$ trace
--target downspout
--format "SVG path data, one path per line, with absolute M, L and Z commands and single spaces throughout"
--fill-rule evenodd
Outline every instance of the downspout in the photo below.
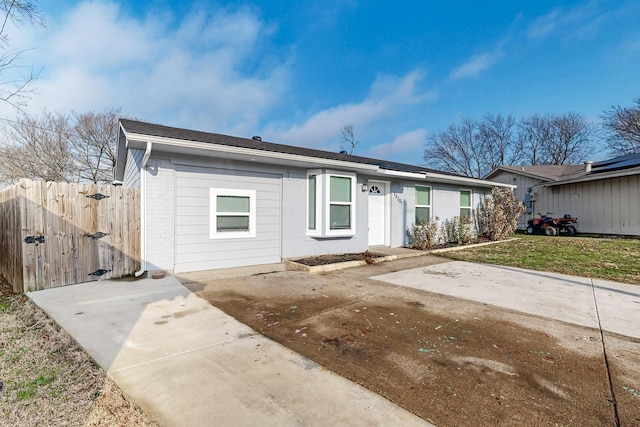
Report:
M 151 142 L 146 142 L 146 149 L 142 161 L 140 171 L 141 171 L 140 184 L 141 188 L 140 189 L 140 235 L 141 243 L 140 247 L 141 269 L 133 274 L 135 277 L 139 277 L 146 272 L 146 178 L 146 169 L 147 163 L 151 154 L 152 146 Z

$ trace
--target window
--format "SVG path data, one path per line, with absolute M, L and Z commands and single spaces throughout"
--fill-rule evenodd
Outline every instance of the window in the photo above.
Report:
M 418 225 L 421 223 L 421 219 L 428 222 L 431 218 L 431 187 L 416 186 L 415 189 L 416 194 L 415 211 L 415 224 Z
M 472 194 L 471 190 L 460 190 L 460 216 L 470 218 L 471 216 L 471 204 Z
M 255 237 L 256 211 L 255 199 L 256 194 L 255 190 L 217 189 L 210 189 L 210 202 L 211 206 L 210 221 L 210 238 L 214 239 Z
M 355 234 L 355 198 L 356 178 L 354 174 L 342 173 L 323 170 L 308 171 L 307 180 L 307 235 L 320 237 L 347 236 Z
M 351 229 L 351 213 L 352 199 L 351 184 L 352 178 L 340 176 L 329 176 L 330 184 L 330 208 L 329 218 L 330 230 L 347 230 Z
M 315 231 L 317 226 L 316 224 L 317 212 L 317 186 L 316 179 L 317 175 L 308 175 L 308 201 L 307 209 L 308 213 L 307 224 L 307 229 L 310 231 Z

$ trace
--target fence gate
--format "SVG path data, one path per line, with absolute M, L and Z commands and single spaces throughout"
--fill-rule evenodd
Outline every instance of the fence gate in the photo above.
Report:
M 16 256 L 21 258 L 22 284 L 13 283 L 14 291 L 23 292 L 67 285 L 105 278 L 117 278 L 132 274 L 139 268 L 139 189 L 104 185 L 31 181 L 24 179 L 13 188 L 12 197 L 2 197 L 0 191 L 0 202 L 4 205 L 18 202 L 18 208 L 2 209 L 3 216 L 9 211 L 18 212 L 22 229 L 13 231 L 20 240 L 21 254 L 6 253 L 2 244 L 2 257 Z M 9 280 L 21 275 L 5 271 L 0 265 L 0 272 Z M 11 230 L 1 230 L 0 239 L 4 240 Z

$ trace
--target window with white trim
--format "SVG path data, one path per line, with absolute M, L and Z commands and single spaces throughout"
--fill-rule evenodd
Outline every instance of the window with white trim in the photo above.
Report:
M 429 222 L 431 218 L 431 187 L 421 186 L 416 186 L 415 189 L 416 196 L 415 207 L 415 224 L 418 225 L 421 223 L 421 219 L 427 222 Z
M 309 174 L 307 178 L 307 222 L 307 229 L 309 232 L 313 232 L 317 231 L 317 205 L 318 207 L 317 198 L 317 174 Z
M 352 209 L 353 204 L 352 183 L 353 177 L 337 176 L 329 175 L 329 230 L 350 230 L 353 216 Z
M 460 190 L 460 216 L 470 218 L 472 209 L 472 190 Z
M 311 236 L 325 237 L 342 236 L 347 236 L 355 234 L 356 206 L 355 202 L 356 192 L 356 178 L 355 174 L 321 170 L 312 170 L 307 173 L 307 234 Z
M 238 238 L 248 238 L 256 236 L 256 190 L 224 189 L 210 188 L 210 238 L 215 239 Z

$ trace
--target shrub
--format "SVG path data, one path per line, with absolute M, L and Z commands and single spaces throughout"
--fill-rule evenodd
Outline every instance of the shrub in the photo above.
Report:
M 473 242 L 478 238 L 475 229 L 475 224 L 471 218 L 464 216 L 457 216 L 449 220 L 445 220 L 440 228 L 440 232 L 442 239 L 445 243 L 466 244 Z
M 407 234 L 409 241 L 408 247 L 413 249 L 424 250 L 430 249 L 437 245 L 439 240 L 438 231 L 438 222 L 433 220 L 427 221 L 421 218 L 419 224 L 412 224 L 410 228 L 407 230 Z
M 520 201 L 516 200 L 512 190 L 508 188 L 493 187 L 491 193 L 478 206 L 475 212 L 478 234 L 491 240 L 501 240 L 514 233 L 517 227 L 518 219 L 524 212 L 526 208 Z

